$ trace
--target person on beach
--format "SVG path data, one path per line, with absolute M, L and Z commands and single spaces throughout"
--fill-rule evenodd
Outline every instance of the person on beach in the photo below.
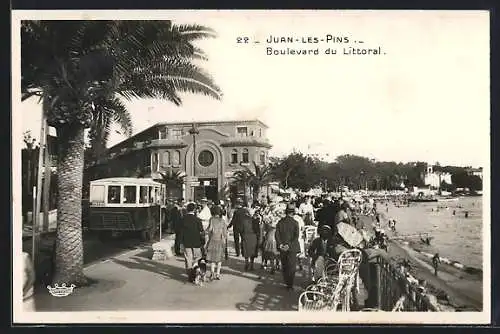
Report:
M 227 243 L 227 231 L 226 224 L 222 216 L 222 209 L 219 205 L 211 207 L 211 212 L 212 216 L 209 221 L 209 225 L 206 231 L 208 239 L 206 246 L 207 260 L 211 265 L 211 279 L 220 280 L 220 275 L 221 267 Z
M 202 257 L 202 248 L 205 243 L 205 235 L 201 219 L 197 217 L 195 213 L 196 207 L 196 203 L 189 203 L 187 206 L 187 214 L 183 217 L 182 222 L 181 237 L 182 235 L 182 244 L 184 248 L 184 252 L 185 266 L 189 282 L 194 282 L 195 274 L 193 270 L 193 265 L 199 261 Z
M 275 235 L 278 248 L 280 252 L 281 265 L 283 274 L 283 278 L 287 289 L 291 291 L 293 287 L 295 276 L 297 260 L 297 255 L 300 251 L 300 246 L 298 242 L 299 232 L 299 223 L 292 217 L 295 213 L 295 206 L 291 204 L 288 204 L 285 211 L 285 217 L 278 222 Z
M 434 273 L 436 277 L 438 274 L 438 268 L 441 262 L 440 256 L 437 252 L 432 259 L 433 266 L 434 268 Z

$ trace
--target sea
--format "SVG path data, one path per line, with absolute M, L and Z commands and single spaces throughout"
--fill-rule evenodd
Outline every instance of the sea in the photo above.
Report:
M 433 238 L 430 246 L 422 246 L 421 250 L 430 253 L 438 252 L 440 256 L 462 263 L 467 266 L 483 269 L 483 228 L 490 228 L 483 221 L 483 214 L 482 197 L 459 197 L 458 201 L 411 203 L 409 207 L 405 206 L 398 207 L 391 203 L 386 208 L 385 204 L 380 207 L 383 211 L 389 210 L 383 214 L 388 218 L 394 218 L 396 222 L 397 235 L 400 236 L 424 233 Z M 416 236 L 411 238 L 417 242 L 420 238 Z M 468 218 L 464 217 L 467 210 Z

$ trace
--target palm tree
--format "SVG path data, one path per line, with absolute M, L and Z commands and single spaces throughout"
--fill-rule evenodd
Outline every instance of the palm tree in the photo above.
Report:
M 172 190 L 181 188 L 184 183 L 184 179 L 187 175 L 182 171 L 170 168 L 163 172 L 159 172 L 160 176 L 161 174 L 161 179 L 158 181 L 166 185 L 167 197 L 172 197 L 173 193 Z
M 92 116 L 93 121 L 88 135 L 90 147 L 89 151 L 92 160 L 97 160 L 103 157 L 106 151 L 106 147 L 111 131 L 111 127 L 114 123 L 120 125 L 121 133 L 128 137 L 132 136 L 132 126 L 131 115 L 122 102 L 117 98 L 112 99 L 107 99 L 96 105 Z
M 198 25 L 176 25 L 169 21 L 55 21 L 23 21 L 21 27 L 22 100 L 35 96 L 39 97 L 49 125 L 56 128 L 59 143 L 58 162 L 58 208 L 54 282 L 79 285 L 87 284 L 87 280 L 83 274 L 83 249 L 81 215 L 82 184 L 84 155 L 84 129 L 108 123 L 96 119 L 96 114 L 105 113 L 106 117 L 113 118 L 120 107 L 119 97 L 129 100 L 136 98 L 159 98 L 168 100 L 179 106 L 182 102 L 179 92 L 201 94 L 218 99 L 222 97 L 220 90 L 214 83 L 213 79 L 192 61 L 206 58 L 203 52 L 193 44 L 196 40 L 216 36 L 211 29 Z
M 251 187 L 252 191 L 252 197 L 254 202 L 258 202 L 258 196 L 262 187 L 266 185 L 271 181 L 273 176 L 271 167 L 270 165 L 264 166 L 259 166 L 257 163 L 253 162 L 254 168 L 253 170 L 245 166 L 245 168 L 237 171 L 233 174 L 233 182 L 237 184 L 242 185 L 245 190 L 245 203 L 247 199 L 246 197 L 247 187 Z

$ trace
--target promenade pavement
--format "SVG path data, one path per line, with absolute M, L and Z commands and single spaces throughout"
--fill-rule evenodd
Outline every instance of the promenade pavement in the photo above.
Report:
M 165 310 L 273 310 L 288 311 L 297 310 L 298 297 L 306 283 L 305 272 L 297 272 L 295 291 L 288 291 L 283 287 L 281 271 L 273 275 L 260 269 L 260 263 L 256 263 L 256 270 L 252 272 L 244 272 L 244 261 L 242 257 L 235 258 L 234 249 L 230 247 L 230 259 L 223 263 L 221 281 L 206 282 L 202 287 L 187 282 L 183 257 L 174 257 L 162 262 L 152 261 L 152 247 L 143 245 L 138 248 L 86 267 L 84 271 L 87 276 L 97 282 L 87 287 L 76 288 L 72 294 L 66 297 L 57 298 L 52 296 L 45 289 L 35 295 L 36 311 L 82 311 Z

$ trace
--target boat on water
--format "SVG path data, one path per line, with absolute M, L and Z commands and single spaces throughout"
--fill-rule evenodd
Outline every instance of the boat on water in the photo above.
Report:
M 407 200 L 410 202 L 438 202 L 438 199 L 436 198 L 431 197 L 427 198 L 423 197 L 418 197 L 414 198 L 411 198 Z
M 458 201 L 459 199 L 459 197 L 446 197 L 442 198 L 438 198 L 437 201 L 440 202 L 449 202 Z

